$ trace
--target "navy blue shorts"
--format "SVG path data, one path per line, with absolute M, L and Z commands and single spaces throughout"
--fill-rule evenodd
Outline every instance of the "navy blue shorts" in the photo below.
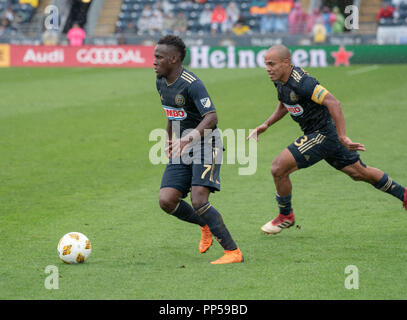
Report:
M 177 164 L 170 163 L 167 164 L 161 182 L 161 188 L 171 187 L 176 189 L 181 192 L 184 199 L 190 191 L 192 186 L 206 186 L 211 192 L 220 191 L 220 170 L 221 164 L 195 164 L 193 163 L 188 165 L 183 163 Z
M 323 159 L 329 164 L 338 170 L 340 170 L 347 166 L 355 163 L 361 159 L 357 151 L 350 151 L 339 141 L 335 126 L 329 125 L 322 129 L 300 137 L 288 146 L 288 150 L 292 153 L 297 163 L 298 169 L 309 167 Z
M 161 188 L 165 188 L 167 187 L 174 188 L 180 191 L 185 198 L 190 191 L 192 186 L 203 186 L 208 188 L 211 192 L 220 191 L 220 170 L 222 159 L 223 148 L 221 143 L 218 145 L 210 141 L 212 143 L 204 143 L 195 149 L 190 151 L 188 159 L 179 158 L 175 159 L 171 158 L 164 171 L 161 183 Z

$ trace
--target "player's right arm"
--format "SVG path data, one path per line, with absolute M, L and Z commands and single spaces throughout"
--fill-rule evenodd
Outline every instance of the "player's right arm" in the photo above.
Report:
M 172 157 L 171 156 L 172 150 L 172 125 L 171 120 L 168 120 L 166 129 L 167 137 L 165 145 L 165 152 L 168 158 Z
M 281 101 L 280 101 L 277 107 L 273 113 L 264 123 L 260 125 L 251 132 L 247 138 L 248 141 L 250 138 L 254 138 L 257 142 L 258 140 L 258 135 L 259 135 L 264 132 L 271 126 L 278 121 L 284 117 L 288 112 Z

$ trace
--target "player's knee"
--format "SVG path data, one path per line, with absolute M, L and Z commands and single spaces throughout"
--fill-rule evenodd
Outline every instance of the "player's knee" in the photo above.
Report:
M 199 196 L 191 196 L 191 203 L 193 208 L 195 209 L 199 208 L 208 202 L 208 201 L 207 197 Z
M 193 188 L 193 190 L 191 192 L 191 203 L 193 208 L 195 208 L 195 209 L 200 207 L 209 202 L 209 195 L 207 189 L 205 188 Z
M 160 194 L 159 199 L 159 204 L 161 209 L 167 213 L 170 213 L 174 211 L 179 201 L 179 199 L 174 199 L 170 197 L 163 195 Z
M 285 170 L 283 165 L 282 165 L 281 161 L 277 160 L 274 160 L 273 162 L 270 170 L 273 177 L 276 178 L 280 178 L 286 175 L 286 170 Z

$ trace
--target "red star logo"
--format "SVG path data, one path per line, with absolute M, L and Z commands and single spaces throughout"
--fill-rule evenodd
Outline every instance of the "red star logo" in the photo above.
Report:
M 335 59 L 335 66 L 338 66 L 342 64 L 346 66 L 349 66 L 350 64 L 349 59 L 353 56 L 353 52 L 349 51 L 348 53 L 345 49 L 344 46 L 341 46 L 338 52 L 331 52 L 331 54 Z

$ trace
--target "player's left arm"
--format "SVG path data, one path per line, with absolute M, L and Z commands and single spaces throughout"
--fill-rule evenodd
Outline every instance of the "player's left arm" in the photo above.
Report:
M 210 133 L 212 129 L 214 129 L 218 122 L 218 118 L 216 110 L 210 97 L 202 81 L 198 80 L 198 81 L 193 82 L 189 88 L 189 94 L 202 117 L 202 119 L 198 126 L 191 131 L 180 139 L 173 144 L 173 148 L 176 147 L 175 149 L 182 153 L 182 150 L 190 143 L 199 139 L 205 135 Z
M 192 142 L 195 141 L 203 136 L 209 131 L 214 128 L 218 122 L 218 119 L 216 111 L 211 111 L 204 115 L 202 120 L 197 127 L 184 136 L 178 139 L 172 141 L 172 145 L 173 157 L 177 157 L 184 152 L 182 150 L 186 150 L 186 146 Z
M 214 129 L 218 122 L 218 117 L 216 112 L 215 110 L 209 112 L 204 115 L 202 120 L 199 124 L 195 129 L 191 131 L 183 137 L 182 138 L 183 142 L 187 144 L 188 143 L 200 138 L 209 130 Z
M 346 129 L 345 120 L 341 104 L 338 99 L 325 88 L 314 78 L 306 74 L 301 80 L 301 93 L 312 100 L 314 102 L 318 104 L 326 106 L 329 112 L 335 123 L 338 136 L 340 141 L 348 150 L 361 151 L 365 151 L 364 145 L 357 143 L 352 142 L 350 138 L 346 136 Z
M 350 138 L 346 136 L 346 130 L 345 119 L 341 105 L 338 99 L 335 98 L 330 92 L 326 91 L 327 92 L 324 96 L 321 102 L 322 105 L 326 106 L 329 112 L 335 123 L 339 140 L 348 150 L 355 151 L 365 151 L 364 145 L 359 143 L 353 142 Z

